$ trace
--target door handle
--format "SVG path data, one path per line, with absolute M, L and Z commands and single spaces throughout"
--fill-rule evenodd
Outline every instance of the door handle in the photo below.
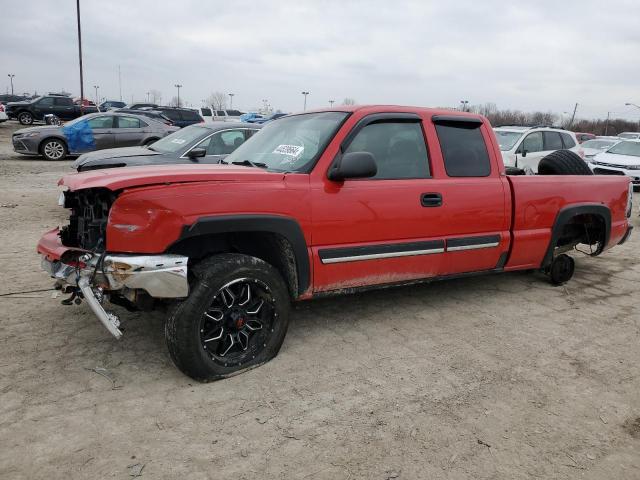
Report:
M 424 207 L 437 207 L 442 205 L 442 195 L 439 193 L 423 193 L 421 196 L 421 205 Z

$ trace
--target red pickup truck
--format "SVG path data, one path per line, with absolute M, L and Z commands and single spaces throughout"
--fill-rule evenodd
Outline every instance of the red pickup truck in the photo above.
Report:
M 627 177 L 582 175 L 507 175 L 489 122 L 479 115 L 414 107 L 361 106 L 291 115 L 270 123 L 220 164 L 122 168 L 67 175 L 59 183 L 67 187 L 59 204 L 71 210 L 69 225 L 46 233 L 37 245 L 45 268 L 70 297 L 62 303 L 85 300 L 110 332 L 120 338 L 120 319 L 102 305 L 105 300 L 132 309 L 146 309 L 165 304 L 171 307 L 165 330 L 169 352 L 177 367 L 189 376 L 203 381 L 221 378 L 268 361 L 276 355 L 286 334 L 290 302 L 367 288 L 495 272 L 541 269 L 556 283 L 566 282 L 573 273 L 573 259 L 563 253 L 577 246 L 595 256 L 628 238 L 633 189 Z M 562 150 L 556 160 L 572 173 L 586 171 Z

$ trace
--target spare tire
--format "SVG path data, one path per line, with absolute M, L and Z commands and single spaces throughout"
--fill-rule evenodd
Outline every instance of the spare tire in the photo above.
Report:
M 538 174 L 543 175 L 593 175 L 593 173 L 585 161 L 577 154 L 569 150 L 558 150 L 546 156 L 539 162 L 538 169 Z

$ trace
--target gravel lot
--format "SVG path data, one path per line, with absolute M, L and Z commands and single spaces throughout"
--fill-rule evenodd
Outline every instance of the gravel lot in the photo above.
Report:
M 65 307 L 48 292 L 1 296 L 0 379 L 0 479 L 132 478 L 135 473 L 150 479 L 266 478 L 307 479 L 527 478 L 640 479 L 640 314 L 637 306 L 640 283 L 639 231 L 627 244 L 594 259 L 577 255 L 577 274 L 566 287 L 553 287 L 537 274 L 515 273 L 388 290 L 298 304 L 294 311 L 289 332 L 279 356 L 265 366 L 211 385 L 195 383 L 172 367 L 163 340 L 163 316 L 122 313 L 126 328 L 123 341 L 115 341 L 84 306 Z M 1 294 L 48 288 L 53 284 L 41 270 L 34 246 L 42 232 L 66 221 L 66 212 L 57 206 L 57 179 L 70 170 L 70 161 L 51 163 L 14 154 L 9 143 L 15 122 L 0 123 L 0 250 Z M 638 228 L 637 206 L 632 220 Z

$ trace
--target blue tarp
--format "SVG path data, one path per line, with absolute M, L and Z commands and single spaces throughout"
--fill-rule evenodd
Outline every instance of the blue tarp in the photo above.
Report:
M 83 120 L 64 126 L 62 130 L 67 140 L 67 144 L 70 152 L 83 152 L 95 150 L 96 146 L 93 132 L 89 125 L 87 120 Z

